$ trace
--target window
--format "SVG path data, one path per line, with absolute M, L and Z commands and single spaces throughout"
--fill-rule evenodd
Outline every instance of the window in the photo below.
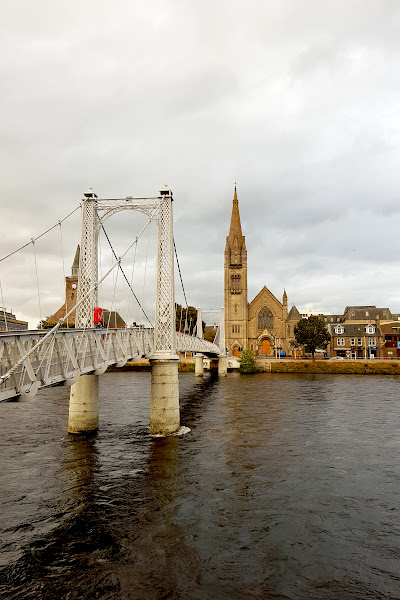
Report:
M 357 338 L 357 344 L 358 346 L 362 346 L 362 338 Z
M 370 324 L 368 324 L 365 329 L 365 330 L 367 334 L 371 334 L 375 333 L 375 326 Z
M 351 338 L 351 346 L 355 346 L 355 338 Z
M 274 325 L 274 320 L 273 315 L 269 308 L 265 307 L 262 307 L 258 314 L 258 329 L 261 330 L 268 329 L 272 329 Z
M 233 325 L 232 328 L 232 333 L 240 333 L 240 325 Z
M 344 346 L 345 344 L 345 338 L 337 338 L 337 346 Z
M 232 274 L 231 277 L 231 292 L 235 294 L 240 294 L 241 278 L 240 274 Z
M 376 346 L 376 338 L 368 338 L 368 346 L 370 347 L 372 346 Z
M 339 334 L 343 334 L 344 332 L 344 327 L 341 325 L 337 325 L 335 328 L 335 333 Z
M 237 309 L 238 307 L 235 303 L 234 312 L 237 313 Z

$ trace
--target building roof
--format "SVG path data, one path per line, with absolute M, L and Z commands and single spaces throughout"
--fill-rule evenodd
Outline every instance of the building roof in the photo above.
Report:
M 392 320 L 392 315 L 389 308 L 378 308 L 374 305 L 369 306 L 350 306 L 346 307 L 344 312 L 343 319 L 344 321 L 351 320 Z
M 299 320 L 302 318 L 298 310 L 295 305 L 293 305 L 288 314 L 287 320 Z
M 114 328 L 123 328 L 126 326 L 125 322 L 122 318 L 117 311 L 111 311 L 111 312 L 107 309 L 103 309 L 103 323 L 105 327 Z
M 380 326 L 375 325 L 375 333 L 366 333 L 365 329 L 366 327 L 366 323 L 333 323 L 328 325 L 331 335 L 342 337 L 380 337 L 382 334 Z M 344 333 L 335 333 L 335 327 L 339 325 L 344 328 Z

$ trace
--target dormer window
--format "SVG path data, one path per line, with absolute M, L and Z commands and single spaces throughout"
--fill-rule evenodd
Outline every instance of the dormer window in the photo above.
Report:
M 374 325 L 370 324 L 368 324 L 365 329 L 365 330 L 367 334 L 371 334 L 375 333 L 375 329 L 376 329 Z
M 341 325 L 337 325 L 335 328 L 335 333 L 338 334 L 343 334 L 344 332 L 345 331 L 343 326 Z

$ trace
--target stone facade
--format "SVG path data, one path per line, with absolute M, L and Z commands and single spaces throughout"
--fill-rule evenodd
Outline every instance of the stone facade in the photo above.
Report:
M 293 338 L 293 328 L 301 317 L 294 305 L 288 315 L 287 295 L 284 289 L 281 303 L 265 285 L 254 299 L 248 304 L 247 275 L 247 254 L 245 238 L 242 233 L 236 187 L 235 188 L 229 234 L 226 239 L 224 272 L 225 278 L 224 292 L 225 298 L 225 333 L 227 350 L 232 355 L 238 355 L 242 349 L 251 349 L 257 355 L 275 355 L 279 352 L 283 352 L 287 355 L 292 354 L 290 343 Z

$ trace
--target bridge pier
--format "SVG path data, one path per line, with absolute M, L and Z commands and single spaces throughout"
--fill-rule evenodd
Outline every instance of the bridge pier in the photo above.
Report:
M 160 357 L 149 358 L 152 369 L 151 373 L 151 391 L 150 414 L 150 433 L 153 435 L 164 436 L 178 430 L 180 426 L 179 395 L 178 370 L 179 357 L 175 355 Z
M 218 375 L 219 377 L 223 377 L 227 376 L 227 356 L 225 355 L 220 355 L 218 358 Z
M 98 430 L 99 418 L 98 397 L 99 379 L 99 375 L 89 374 L 80 376 L 77 382 L 71 386 L 70 396 L 68 430 L 69 433 L 78 434 L 92 432 Z
M 204 373 L 203 358 L 203 354 L 200 354 L 200 353 L 195 355 L 195 376 L 197 376 L 202 377 Z

